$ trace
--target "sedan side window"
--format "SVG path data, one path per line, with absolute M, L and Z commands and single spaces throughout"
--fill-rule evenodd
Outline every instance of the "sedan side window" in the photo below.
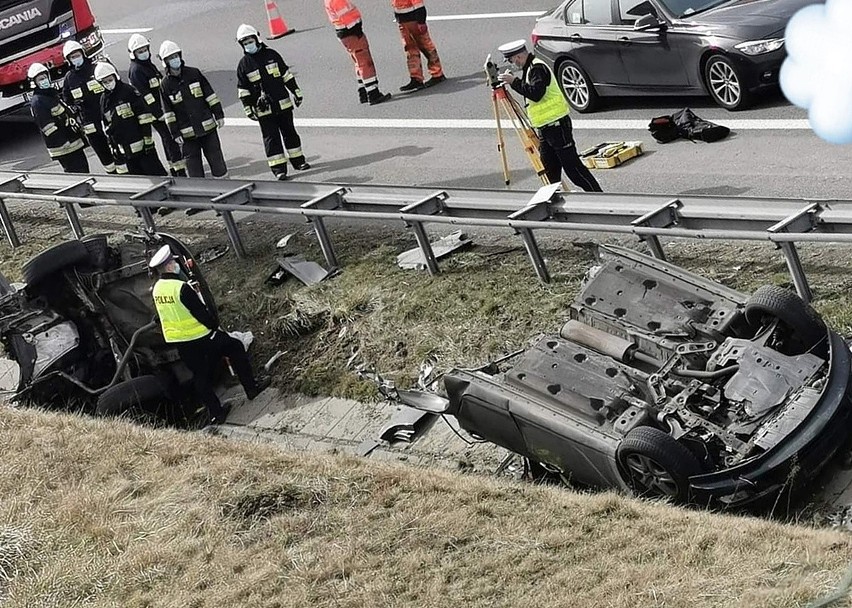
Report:
M 611 5 L 610 0 L 582 0 L 583 6 L 584 19 L 583 23 L 594 25 L 612 25 L 612 20 Z
M 583 0 L 576 0 L 568 5 L 565 10 L 565 20 L 567 24 L 574 25 L 584 24 L 582 6 L 583 8 Z
M 656 12 L 651 4 L 646 0 L 618 0 L 619 7 L 620 19 L 621 25 L 633 25 L 638 18 L 648 14 L 655 14 Z

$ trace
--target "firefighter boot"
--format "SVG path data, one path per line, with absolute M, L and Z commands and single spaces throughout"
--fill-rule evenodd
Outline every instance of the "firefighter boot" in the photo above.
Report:
M 389 93 L 382 93 L 378 88 L 368 91 L 368 101 L 369 105 L 376 105 L 391 99 L 392 95 Z
M 412 92 L 420 90 L 426 88 L 422 81 L 411 78 L 407 84 L 400 87 L 400 92 Z
M 359 102 L 362 104 L 366 104 L 368 101 L 368 97 L 367 92 L 365 87 L 359 87 L 358 92 L 359 98 Z

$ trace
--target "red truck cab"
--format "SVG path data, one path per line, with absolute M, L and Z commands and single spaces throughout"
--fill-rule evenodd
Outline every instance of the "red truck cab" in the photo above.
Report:
M 36 62 L 42 63 L 49 67 L 53 78 L 61 77 L 67 70 L 62 52 L 63 45 L 70 40 L 78 40 L 89 57 L 99 54 L 103 48 L 103 40 L 88 0 L 0 0 L 0 97 L 15 97 L 28 90 L 27 71 L 30 65 Z

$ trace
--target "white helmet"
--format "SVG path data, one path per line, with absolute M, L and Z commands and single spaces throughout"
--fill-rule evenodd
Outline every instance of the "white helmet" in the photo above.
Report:
M 145 47 L 150 47 L 150 41 L 145 37 L 140 34 L 136 33 L 129 38 L 128 43 L 128 51 L 131 57 L 131 58 L 135 58 L 135 51 Z
M 115 68 L 112 64 L 105 62 L 98 62 L 95 67 L 94 71 L 94 75 L 95 79 L 99 81 L 103 81 L 107 77 L 111 75 L 115 77 L 117 81 L 121 79 L 117 72 Z
M 260 34 L 258 30 L 254 27 L 250 25 L 246 24 L 241 24 L 237 30 L 236 39 L 238 43 L 245 39 L 251 37 L 255 37 L 259 43 L 260 39 Z
M 162 266 L 167 263 L 172 261 L 174 257 L 173 253 L 168 245 L 164 245 L 156 251 L 149 261 L 148 266 L 151 268 L 156 268 Z
M 76 41 L 72 40 L 65 43 L 63 47 L 63 56 L 67 59 L 73 52 L 79 51 L 83 52 L 84 50 L 81 44 Z
M 158 56 L 166 67 L 166 58 L 177 53 L 183 54 L 181 49 L 175 42 L 168 40 L 164 40 L 160 47 Z
M 34 63 L 29 67 L 27 75 L 29 79 L 33 80 L 41 74 L 45 73 L 49 74 L 48 68 L 44 65 L 40 63 Z

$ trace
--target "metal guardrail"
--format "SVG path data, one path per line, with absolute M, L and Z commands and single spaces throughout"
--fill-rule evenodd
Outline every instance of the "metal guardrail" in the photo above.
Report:
M 362 219 L 378 221 L 401 221 L 413 230 L 430 274 L 440 271 L 424 227 L 426 223 L 511 228 L 522 240 L 540 281 L 550 282 L 550 274 L 535 237 L 535 230 L 554 230 L 630 234 L 645 242 L 656 257 L 665 259 L 659 237 L 728 240 L 772 241 L 782 251 L 799 296 L 808 301 L 813 298 L 796 247 L 795 242 L 852 242 L 852 201 L 699 196 L 668 197 L 660 195 L 592 193 L 559 194 L 557 184 L 536 192 L 379 186 L 347 186 L 315 183 L 122 176 L 85 176 L 68 174 L 0 172 L 0 222 L 12 247 L 21 245 L 6 203 L 11 200 L 53 201 L 62 207 L 77 239 L 84 235 L 78 207 L 89 205 L 135 207 L 146 229 L 156 230 L 153 209 L 165 207 L 193 212 L 214 211 L 220 216 L 236 255 L 243 257 L 246 253 L 233 212 L 242 212 L 305 217 L 313 226 L 328 266 L 338 266 L 337 256 L 325 224 L 326 219 Z

